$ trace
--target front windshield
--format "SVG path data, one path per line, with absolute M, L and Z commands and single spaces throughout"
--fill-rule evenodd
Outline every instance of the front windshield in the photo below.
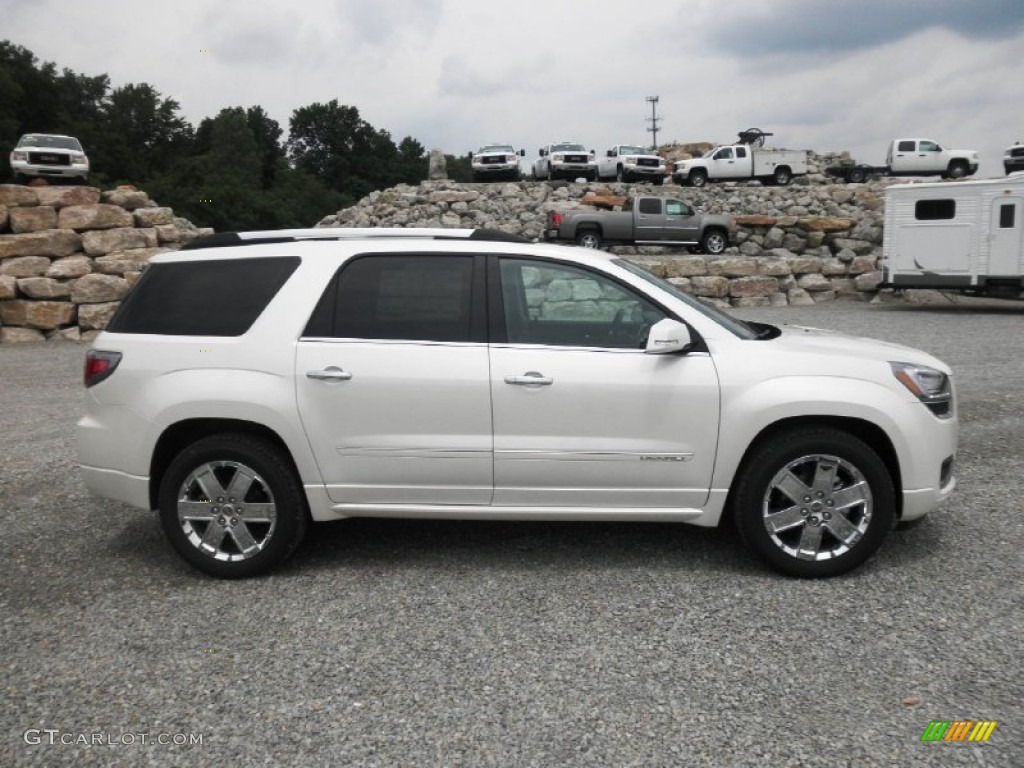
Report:
M 624 145 L 620 147 L 620 155 L 645 155 L 650 154 L 650 150 L 644 147 L 636 146 L 628 146 Z
M 758 338 L 757 333 L 744 323 L 728 314 L 709 305 L 682 291 L 667 280 L 657 277 L 641 267 L 623 259 L 614 259 L 613 263 L 665 291 L 718 324 L 738 337 L 742 339 L 752 340 Z
M 566 144 L 557 144 L 552 146 L 552 152 L 584 152 L 588 151 L 582 145 L 578 144 L 564 143 Z
M 494 153 L 501 153 L 499 152 L 515 154 L 514 148 L 510 145 L 487 145 L 478 150 L 477 154 Z
M 70 137 L 43 135 L 25 135 L 19 142 L 18 147 L 35 147 L 58 148 L 81 151 L 81 146 L 77 139 Z

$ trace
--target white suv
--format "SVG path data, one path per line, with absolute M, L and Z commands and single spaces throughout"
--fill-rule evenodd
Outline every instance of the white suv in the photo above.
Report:
M 171 543 L 192 566 L 218 577 L 247 577 L 275 567 L 297 547 L 309 522 L 359 516 L 466 519 L 669 521 L 715 526 L 728 514 L 752 551 L 781 573 L 810 577 L 842 574 L 870 557 L 895 523 L 919 520 L 952 493 L 957 424 L 950 369 L 928 354 L 905 347 L 823 331 L 743 322 L 714 310 L 626 260 L 592 249 L 535 244 L 488 230 L 318 229 L 213 236 L 153 259 L 85 360 L 85 416 L 78 422 L 78 448 L 84 480 L 93 494 L 155 510 Z
M 90 168 L 88 157 L 78 139 L 70 136 L 50 134 L 27 134 L 22 136 L 10 155 L 9 159 L 15 182 L 21 182 L 27 177 L 68 178 L 83 182 L 87 180 Z

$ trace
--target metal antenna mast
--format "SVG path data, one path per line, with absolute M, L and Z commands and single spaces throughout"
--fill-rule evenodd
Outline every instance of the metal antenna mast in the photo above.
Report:
M 657 141 L 657 134 L 659 125 L 661 118 L 657 116 L 657 105 L 659 101 L 659 96 L 648 96 L 645 100 L 651 104 L 651 117 L 646 119 L 650 124 L 647 131 L 652 133 L 653 148 L 656 150 L 658 146 Z

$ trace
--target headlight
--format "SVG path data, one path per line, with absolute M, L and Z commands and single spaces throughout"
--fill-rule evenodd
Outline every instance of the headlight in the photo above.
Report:
M 560 163 L 563 159 L 562 155 L 556 154 L 551 157 L 552 162 L 556 163 Z
M 78 154 L 72 154 L 71 160 L 73 164 L 86 164 L 87 160 L 86 155 L 80 153 Z
M 11 154 L 11 161 L 21 161 L 23 162 L 28 160 L 28 153 L 25 151 L 13 151 Z
M 895 378 L 923 403 L 937 416 L 941 418 L 949 418 L 952 414 L 952 387 L 950 379 L 944 372 L 929 367 L 899 362 L 889 362 Z

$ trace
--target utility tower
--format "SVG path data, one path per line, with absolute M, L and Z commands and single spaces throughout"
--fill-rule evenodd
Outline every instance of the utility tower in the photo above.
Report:
M 661 118 L 657 116 L 657 105 L 659 101 L 659 96 L 650 96 L 645 98 L 651 105 L 651 117 L 646 119 L 650 124 L 647 131 L 652 133 L 653 148 L 656 150 L 658 146 L 657 141 L 657 134 Z

